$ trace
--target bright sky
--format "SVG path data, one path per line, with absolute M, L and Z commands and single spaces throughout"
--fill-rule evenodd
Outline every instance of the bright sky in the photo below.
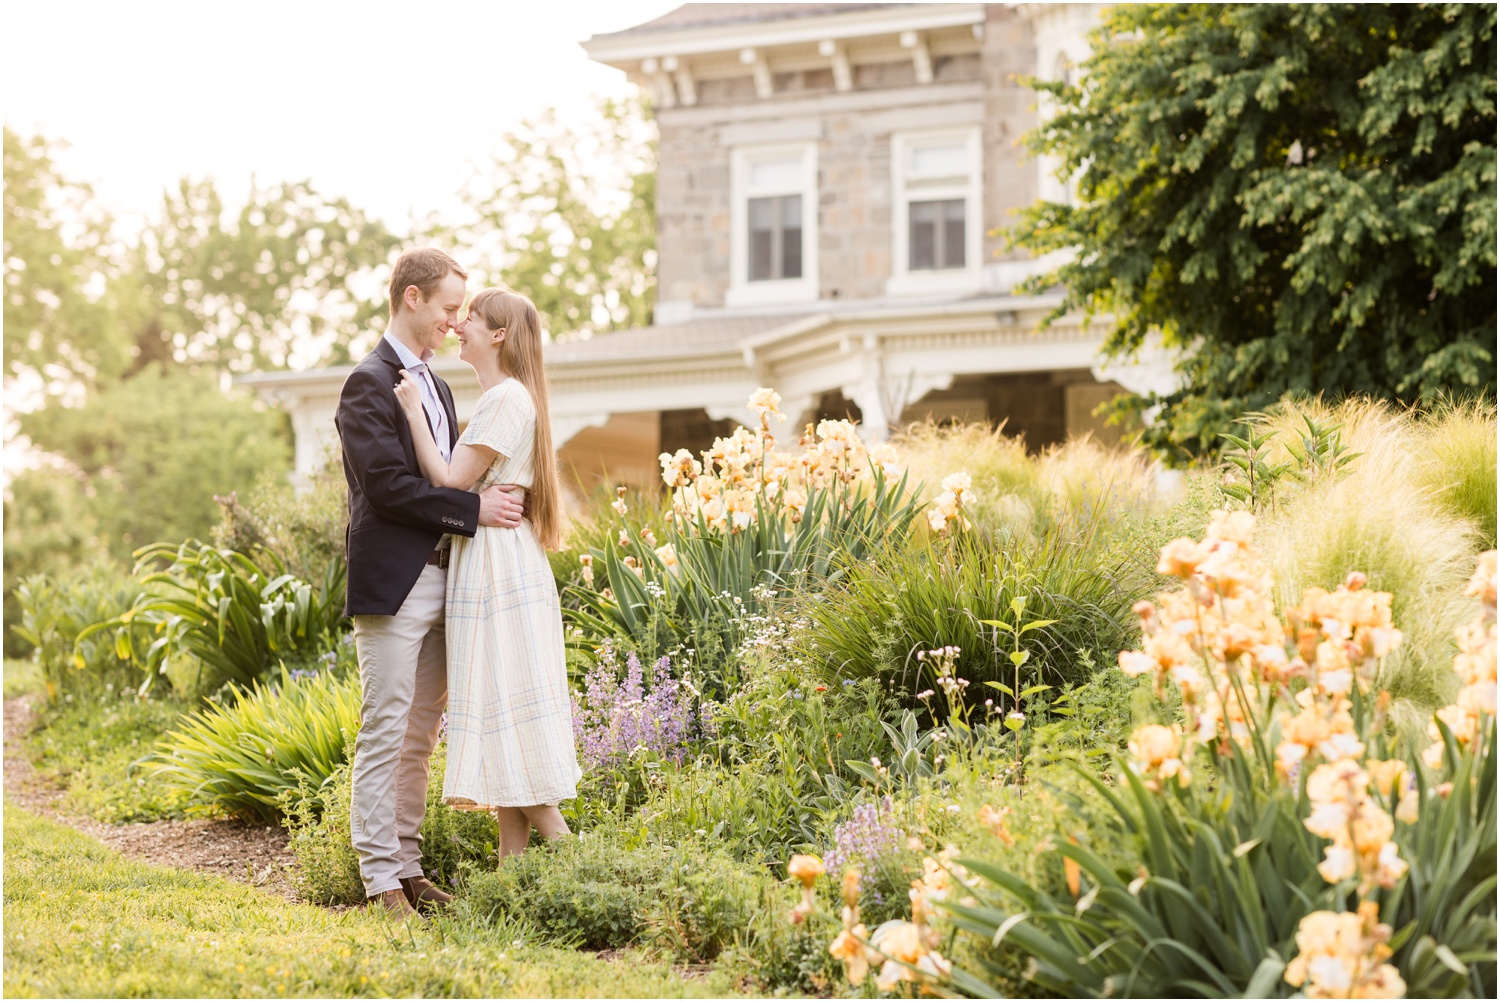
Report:
M 170 0 L 47 0 L 7 5 L 4 19 L 6 42 L 0 73 L 4 122 L 15 130 L 66 140 L 71 146 L 59 159 L 67 176 L 92 183 L 104 207 L 126 220 L 157 211 L 163 191 L 184 176 L 215 178 L 229 207 L 242 203 L 253 175 L 261 185 L 309 179 L 320 192 L 342 196 L 403 232 L 410 218 L 452 209 L 456 194 L 508 126 L 552 106 L 565 118 L 587 109 L 595 96 L 628 92 L 622 73 L 587 60 L 579 41 L 641 23 L 678 6 L 663 0 L 606 0 L 522 2 L 491 0 L 261 0 L 255 3 Z

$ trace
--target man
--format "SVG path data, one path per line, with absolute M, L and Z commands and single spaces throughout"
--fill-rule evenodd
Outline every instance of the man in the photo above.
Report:
M 432 486 L 421 473 L 395 390 L 404 368 L 417 379 L 436 442 L 447 459 L 458 437 L 456 413 L 450 388 L 427 365 L 459 319 L 467 275 L 447 253 L 425 248 L 404 252 L 394 266 L 389 289 L 390 324 L 381 341 L 345 379 L 336 416 L 349 495 L 347 615 L 352 615 L 362 689 L 361 719 L 352 774 L 351 832 L 368 901 L 400 919 L 446 904 L 452 899 L 422 876 L 420 831 L 425 809 L 430 762 L 447 696 L 444 618 L 448 533 L 473 537 L 478 525 L 516 527 L 522 519 L 523 503 L 498 485 L 480 494 Z

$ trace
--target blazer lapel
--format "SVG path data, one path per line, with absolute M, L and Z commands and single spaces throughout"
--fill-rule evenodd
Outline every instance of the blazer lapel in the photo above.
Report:
M 402 369 L 402 363 L 394 348 L 382 337 L 377 343 L 372 353 L 397 370 Z

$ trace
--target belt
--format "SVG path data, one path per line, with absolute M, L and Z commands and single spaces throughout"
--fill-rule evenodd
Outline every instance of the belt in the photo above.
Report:
M 442 547 L 431 552 L 426 562 L 429 565 L 434 565 L 446 570 L 450 565 L 451 547 Z

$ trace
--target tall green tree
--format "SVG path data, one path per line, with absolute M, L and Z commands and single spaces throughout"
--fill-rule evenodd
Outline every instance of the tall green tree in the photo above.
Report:
M 483 166 L 462 197 L 471 218 L 454 227 L 432 227 L 432 240 L 453 245 L 480 282 L 501 282 L 530 296 L 547 319 L 552 335 L 583 335 L 650 324 L 655 298 L 655 205 L 656 159 L 655 130 L 640 102 L 604 101 L 593 118 L 562 124 L 552 111 L 523 124 L 500 142 L 491 161 Z
M 1027 212 L 1012 239 L 1038 252 L 1074 250 L 1071 260 L 1033 286 L 1063 285 L 1064 307 L 1113 316 L 1107 351 L 1129 354 L 1157 331 L 1179 354 L 1180 391 L 1140 403 L 1162 407 L 1148 439 L 1158 446 L 1208 451 L 1235 415 L 1267 405 L 1288 393 L 1360 393 L 1415 403 L 1449 393 L 1494 394 L 1496 365 L 1496 9 L 1494 5 L 1121 5 L 1110 9 L 1077 83 L 1039 83 L 1058 111 L 1030 137 L 1034 151 L 1055 156 L 1076 190 L 1075 204 L 1041 203 Z
M 80 407 L 51 406 L 19 417 L 20 428 L 38 448 L 58 460 L 48 472 L 30 474 L 25 493 L 13 492 L 14 506 L 7 504 L 7 550 L 11 544 L 12 519 L 24 526 L 74 516 L 95 535 L 99 548 L 126 562 L 135 548 L 161 540 L 208 539 L 220 516 L 214 496 L 249 487 L 269 471 L 290 471 L 291 453 L 285 416 L 245 397 L 223 393 L 214 377 L 153 365 L 95 393 Z M 73 527 L 54 526 L 47 531 L 73 533 Z
M 379 275 L 399 242 L 382 223 L 341 199 L 322 196 L 306 182 L 252 188 L 245 205 L 229 219 L 214 181 L 184 181 L 165 197 L 161 218 L 144 232 L 130 257 L 128 305 L 123 312 L 138 347 L 137 367 L 163 360 L 214 371 L 246 372 L 347 361 L 349 343 L 368 329 L 383 326 L 387 300 Z
M 23 137 L 6 126 L 3 131 L 4 181 L 3 204 L 4 286 L 4 373 L 7 384 L 17 377 L 32 376 L 32 390 L 45 394 L 63 392 L 117 376 L 129 363 L 128 339 L 120 332 L 108 292 L 109 281 L 117 267 L 110 237 L 111 219 L 99 210 L 89 187 L 64 177 L 55 162 L 57 144 L 39 136 Z

